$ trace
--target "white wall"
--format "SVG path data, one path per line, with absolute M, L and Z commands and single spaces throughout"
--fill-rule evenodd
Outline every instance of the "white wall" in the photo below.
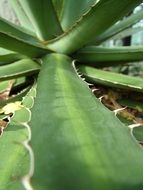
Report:
M 17 20 L 14 13 L 13 12 L 9 4 L 8 5 L 8 1 L 12 1 L 10 0 L 0 0 L 0 16 L 12 21 L 12 22 L 17 23 Z

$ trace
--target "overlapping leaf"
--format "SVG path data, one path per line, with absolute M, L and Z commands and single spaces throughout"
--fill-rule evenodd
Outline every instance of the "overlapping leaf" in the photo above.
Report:
M 32 0 L 26 0 L 24 1 L 20 1 L 21 5 L 23 6 L 24 10 L 29 18 L 35 29 L 38 36 L 41 40 L 45 40 L 52 39 L 56 36 L 62 33 L 62 30 L 55 11 L 52 2 L 52 0 L 42 0 L 38 1 Z
M 114 114 L 107 109 L 95 98 L 86 85 L 77 75 L 71 64 L 71 59 L 70 59 L 64 55 L 56 54 L 52 54 L 52 55 L 45 57 L 42 70 L 39 77 L 37 89 L 37 96 L 33 110 L 31 126 L 33 136 L 32 137 L 32 147 L 35 154 L 35 168 L 34 175 L 32 179 L 32 183 L 35 189 L 40 190 L 47 188 L 51 190 L 80 190 L 78 189 L 86 190 L 88 189 L 93 190 L 97 189 L 116 190 L 130 189 L 134 188 L 139 190 L 143 187 L 142 176 L 142 170 L 143 154 L 142 150 L 135 141 L 126 127 L 116 118 Z M 51 85 L 44 85 L 49 83 Z
M 143 0 L 133 0 L 135 1 L 129 0 L 124 1 L 116 0 L 100 0 L 97 4 L 93 5 L 90 10 L 80 18 L 70 30 L 56 39 L 48 43 L 47 47 L 48 47 L 53 50 L 60 53 L 70 54 L 77 50 L 86 44 L 95 37 L 102 33 L 108 28 L 120 19 L 135 7 L 140 4 Z M 109 8 L 110 6 L 110 10 L 109 12 Z

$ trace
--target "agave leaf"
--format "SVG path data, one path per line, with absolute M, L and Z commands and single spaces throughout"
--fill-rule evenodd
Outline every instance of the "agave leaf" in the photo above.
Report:
M 12 6 L 13 9 L 16 14 L 19 21 L 21 25 L 22 26 L 27 29 L 33 32 L 34 32 L 34 29 L 27 16 L 21 5 L 19 0 L 12 0 L 10 1 L 9 1 Z
M 25 56 L 12 51 L 2 48 L 0 48 L 0 65 L 6 64 L 17 60 L 20 59 L 27 57 Z
M 31 137 L 30 129 L 27 123 L 29 122 L 31 114 L 30 115 L 30 110 L 25 107 L 25 104 L 21 104 L 21 109 L 18 110 L 14 112 L 14 116 L 11 118 L 10 122 L 4 131 L 2 136 L 0 138 L 0 156 L 2 159 L 0 163 L 0 188 L 4 190 L 9 190 L 7 189 L 13 190 L 17 189 L 18 190 L 23 190 L 28 188 L 31 189 L 27 185 L 25 181 L 27 181 L 31 171 L 28 169 L 33 167 L 31 166 L 32 162 L 32 155 L 30 147 L 27 144 Z M 31 92 L 35 86 L 36 85 L 34 85 L 25 97 L 25 99 L 33 95 Z
M 34 101 L 34 99 L 36 95 L 36 85 L 34 84 L 31 88 L 31 85 L 30 85 L 23 90 L 18 93 L 15 95 L 6 100 L 4 100 L 0 101 L 0 108 L 1 108 L 8 104 L 9 103 L 14 102 L 21 101 L 23 106 L 29 109 L 33 107 Z M 4 82 L 0 82 L 3 83 L 8 81 L 2 81 Z
M 20 2 L 24 9 L 24 10 L 29 18 L 35 29 L 38 37 L 42 40 L 46 40 L 51 39 L 58 35 L 62 33 L 62 30 L 59 22 L 51 0 L 42 0 L 38 1 L 32 0 L 26 0 L 22 1 L 22 0 Z
M 112 47 L 112 48 L 93 46 L 88 46 L 78 51 L 73 57 L 78 61 L 85 64 L 91 64 L 97 67 L 103 67 L 107 66 L 116 65 L 118 64 L 118 62 L 122 64 L 122 63 L 127 62 L 142 61 L 143 59 L 143 47 L 141 46 L 137 46 L 127 47 L 129 46 L 123 47 Z
M 138 141 L 142 143 L 143 143 L 143 126 L 141 127 L 137 127 L 133 128 L 133 134 Z
M 40 65 L 37 63 L 29 59 L 22 59 L 24 60 L 17 61 L 13 63 L 1 66 L 0 69 L 0 78 L 1 82 L 3 80 L 11 79 L 12 78 L 16 78 L 20 76 L 31 75 L 31 74 L 39 72 L 40 68 Z
M 10 93 L 14 84 L 16 80 L 14 79 L 10 80 L 2 81 L 0 83 L 0 103 L 1 105 L 1 101 L 8 99 L 10 95 Z
M 32 136 L 32 147 L 35 157 L 35 169 L 32 181 L 33 187 L 37 190 L 43 190 L 47 189 L 54 190 L 80 190 L 78 189 L 86 190 L 88 189 L 93 190 L 97 189 L 116 190 L 135 189 L 139 190 L 143 188 L 143 174 L 142 172 L 143 154 L 142 150 L 130 134 L 129 130 L 119 121 L 113 113 L 103 106 L 99 100 L 94 97 L 85 82 L 82 81 L 77 75 L 72 65 L 72 60 L 65 55 L 57 54 L 52 54 L 44 58 L 38 81 L 37 88 L 37 95 L 33 109 L 31 124 Z M 44 85 L 49 83 L 51 85 Z
M 9 83 L 12 81 L 10 80 L 6 81 L 0 81 L 0 95 L 2 93 L 9 87 Z
M 20 178 L 25 175 L 28 171 L 29 167 L 29 156 L 26 150 L 22 144 L 27 137 L 27 129 L 19 125 L 13 124 L 11 123 L 4 132 L 2 137 L 0 137 L 0 155 L 1 159 L 0 166 L 0 188 L 3 190 L 9 190 L 7 189 L 13 190 L 17 189 L 18 190 L 24 190 Z
M 31 87 L 32 86 L 29 86 L 23 90 L 16 95 L 9 98 L 10 99 L 0 101 L 0 108 L 1 108 L 7 104 L 11 102 L 22 101 L 22 98 L 26 96 L 26 95 L 29 91 Z
M 124 1 L 116 0 L 100 0 L 97 4 L 93 5 L 90 10 L 80 18 L 70 30 L 56 39 L 52 40 L 48 42 L 47 47 L 57 52 L 62 53 L 68 54 L 72 53 L 88 43 L 91 40 L 95 37 L 102 33 L 108 28 L 115 23 L 129 12 L 143 1 L 141 0 L 133 0 L 135 1 L 129 0 Z
M 36 96 L 36 84 L 33 85 L 33 86 L 29 91 L 25 97 L 23 97 L 22 104 L 23 105 L 27 108 L 31 109 L 33 107 L 34 103 L 34 99 Z
M 143 106 L 142 101 L 139 101 L 135 100 L 137 101 L 130 99 L 124 99 L 126 98 L 118 100 L 118 103 L 122 105 L 123 106 L 127 106 L 127 107 L 135 109 L 141 112 L 143 111 Z
M 1 32 L 5 32 L 14 36 L 16 35 L 16 37 L 24 40 L 30 43 L 30 42 L 34 44 L 38 44 L 39 42 L 39 40 L 34 36 L 30 33 L 29 34 L 29 30 L 18 25 L 16 25 L 3 18 L 0 18 L 0 30 Z
M 143 12 L 142 10 L 138 12 L 129 16 L 118 23 L 112 26 L 107 30 L 96 38 L 94 44 L 99 44 L 106 40 L 110 39 L 111 38 L 115 35 L 128 28 L 142 19 L 143 19 Z
M 61 14 L 64 1 L 65 0 L 52 0 L 53 4 L 55 8 L 55 10 L 57 13 L 57 15 L 60 21 L 60 16 Z
M 92 67 L 81 65 L 78 67 L 80 72 L 83 73 L 83 74 L 89 82 L 91 82 L 107 86 L 120 88 L 127 89 L 140 92 L 143 92 L 143 80 L 142 78 L 129 76 L 117 73 L 115 73 L 107 71 L 96 69 Z
M 66 31 L 73 25 L 74 25 L 76 21 L 80 19 L 81 16 L 89 10 L 91 6 L 97 2 L 97 0 L 83 0 L 85 1 L 81 0 L 73 1 L 74 0 L 69 0 L 67 1 L 63 1 L 61 13 L 60 17 L 62 28 Z
M 132 136 L 135 137 L 136 141 L 142 145 L 143 145 L 143 125 L 136 127 L 134 127 L 131 129 L 130 130 Z M 133 121 L 129 120 L 128 119 L 123 117 L 119 115 L 118 116 L 118 117 L 122 123 L 123 122 L 126 126 L 127 127 L 128 127 L 135 124 L 136 125 Z
M 34 36 L 30 35 L 29 34 L 22 31 L 22 28 L 20 28 L 17 26 L 1 18 L 0 19 L 0 47 L 2 47 L 13 51 L 18 52 L 20 53 L 31 57 L 32 56 L 38 56 L 47 52 L 48 52 L 48 50 L 42 46 L 38 39 L 37 40 Z
M 26 77 L 27 76 L 21 76 L 23 77 L 16 78 L 14 83 L 13 87 L 16 87 L 24 84 L 29 82 Z

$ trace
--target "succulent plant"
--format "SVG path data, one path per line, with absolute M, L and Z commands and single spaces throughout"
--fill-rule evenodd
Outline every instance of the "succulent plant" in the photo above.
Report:
M 143 18 L 142 10 L 125 18 L 125 16 L 143 2 L 142 0 L 66 0 L 10 0 L 11 5 L 16 14 L 20 25 L 16 25 L 0 17 L 0 96 L 1 100 L 0 105 L 0 155 L 1 159 L 0 166 L 0 189 L 5 190 L 88 190 L 119 190 L 130 189 L 141 190 L 143 187 L 143 153 L 142 148 L 134 137 L 132 132 L 134 127 L 140 125 L 140 123 L 132 124 L 129 128 L 122 122 L 118 118 L 115 113 L 104 106 L 100 100 L 93 93 L 89 87 L 89 83 L 94 84 L 103 85 L 107 87 L 126 89 L 136 92 L 143 92 L 143 79 L 103 70 L 102 67 L 116 66 L 117 64 L 143 60 L 143 47 L 103 47 L 102 43 L 124 32 L 132 25 Z

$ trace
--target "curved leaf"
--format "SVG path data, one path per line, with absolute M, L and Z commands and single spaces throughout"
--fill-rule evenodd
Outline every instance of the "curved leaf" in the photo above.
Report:
M 20 76 L 31 75 L 31 74 L 39 72 L 40 68 L 40 65 L 37 63 L 29 59 L 24 59 L 10 64 L 4 65 L 0 67 L 0 78 L 1 82 L 3 80 L 11 79 L 12 78 L 16 78 Z
M 100 0 L 97 4 L 93 5 L 90 10 L 80 18 L 74 26 L 68 31 L 67 32 L 56 39 L 49 41 L 46 46 L 53 50 L 60 53 L 70 54 L 87 44 L 87 43 L 95 37 L 102 33 L 108 28 L 124 16 L 143 1 L 141 0 L 121 0 L 123 1 L 117 0 Z
M 122 47 L 114 47 L 110 48 L 94 46 L 87 46 L 79 51 L 74 55 L 73 56 L 76 60 L 82 63 L 89 64 L 91 64 L 97 67 L 103 67 L 107 66 L 116 65 L 118 64 L 118 62 L 122 64 L 122 63 L 127 62 L 142 61 L 143 59 L 143 47 L 141 46 L 136 46 L 128 47 L 130 46 Z
M 9 1 L 12 6 L 13 9 L 16 14 L 19 21 L 21 25 L 22 26 L 26 28 L 31 31 L 34 31 L 33 27 L 28 18 L 21 5 L 19 0 L 12 0 L 10 1 Z
M 66 31 L 73 25 L 75 24 L 77 20 L 79 20 L 82 15 L 88 11 L 91 7 L 91 6 L 97 2 L 97 0 L 75 0 L 77 1 L 70 0 L 66 0 L 68 1 L 63 1 L 63 3 L 60 17 L 62 28 Z
M 23 127 L 17 124 L 11 123 L 4 132 L 2 137 L 0 137 L 0 155 L 1 159 L 0 166 L 0 188 L 3 190 L 9 190 L 7 189 L 14 190 L 22 190 L 24 189 L 21 182 L 20 178 L 26 174 L 29 168 L 29 156 L 26 150 L 22 144 L 27 137 L 28 132 L 27 132 L 26 128 Z
M 133 128 L 133 134 L 138 141 L 142 143 L 143 143 L 143 126 L 141 127 L 137 127 Z
M 64 0 L 52 0 L 54 6 L 58 16 L 58 17 L 60 21 L 60 17 L 62 10 Z
M 107 86 L 120 88 L 127 89 L 140 92 L 143 92 L 143 79 L 138 77 L 133 77 L 117 73 L 115 73 L 108 71 L 101 70 L 97 69 L 87 66 L 80 65 L 79 68 L 78 66 L 80 72 L 83 73 L 83 74 L 89 82 L 91 82 Z
M 120 105 L 128 107 L 134 109 L 139 110 L 137 111 L 142 112 L 143 110 L 143 106 L 142 101 L 133 100 L 128 98 L 129 99 L 124 99 L 126 98 L 118 100 L 118 102 Z
M 34 104 L 31 124 L 32 136 L 32 147 L 35 157 L 35 169 L 32 181 L 33 187 L 37 190 L 43 190 L 47 189 L 54 190 L 89 190 L 101 189 L 112 190 L 119 189 L 117 190 L 135 189 L 139 190 L 143 188 L 143 175 L 142 170 L 143 156 L 143 152 L 131 135 L 129 131 L 116 117 L 113 113 L 103 106 L 99 100 L 92 94 L 88 87 L 77 75 L 72 65 L 72 60 L 65 55 L 57 54 L 52 54 L 44 58 L 40 75 L 39 76 L 37 87 L 37 96 Z
M 13 116 L 10 120 L 10 122 L 4 131 L 2 136 L 0 138 L 0 155 L 1 159 L 0 166 L 0 188 L 3 190 L 20 190 L 29 189 L 31 188 L 29 183 L 27 187 L 28 178 L 31 176 L 29 176 L 32 169 L 32 165 L 33 157 L 32 150 L 28 144 L 29 141 L 31 137 L 31 134 L 30 129 L 27 123 L 30 119 L 31 113 L 30 115 L 30 110 L 25 107 L 25 103 L 23 106 L 22 104 L 20 110 L 15 111 Z M 25 99 L 32 95 L 31 91 L 33 91 L 33 86 L 32 88 L 29 92 L 25 97 Z M 0 130 L 1 128 L 3 126 L 0 126 Z
M 28 87 L 21 91 L 21 92 L 14 96 L 9 98 L 10 99 L 0 101 L 0 106 L 1 108 L 7 104 L 11 102 L 22 101 L 22 98 L 25 97 L 29 90 L 30 90 L 31 86 L 28 86 Z
M 17 26 L 1 18 L 0 19 L 0 47 L 2 47 L 13 51 L 18 52 L 20 53 L 31 57 L 32 56 L 38 56 L 47 52 L 49 51 L 40 43 L 40 41 L 33 36 L 27 33 L 26 34 L 24 29 L 23 28 L 24 32 L 23 33 L 22 28 L 20 28 Z
M 28 16 L 36 31 L 37 35 L 41 40 L 45 40 L 52 39 L 56 36 L 62 33 L 62 30 L 59 22 L 51 0 L 42 0 L 38 1 L 32 0 L 23 0 L 25 1 L 20 1 L 22 6 L 23 6 L 24 10 Z
M 143 19 L 143 12 L 142 10 L 136 13 L 137 14 L 132 14 L 132 15 L 128 17 L 116 24 L 112 26 L 106 31 L 98 37 L 95 39 L 95 43 L 93 44 L 99 44 L 106 40 L 110 39 L 111 38 L 122 31 L 123 31 L 139 21 Z
M 20 59 L 27 57 L 26 56 L 18 54 L 18 53 L 12 51 L 2 48 L 0 48 L 0 65 L 6 64 L 17 60 Z

